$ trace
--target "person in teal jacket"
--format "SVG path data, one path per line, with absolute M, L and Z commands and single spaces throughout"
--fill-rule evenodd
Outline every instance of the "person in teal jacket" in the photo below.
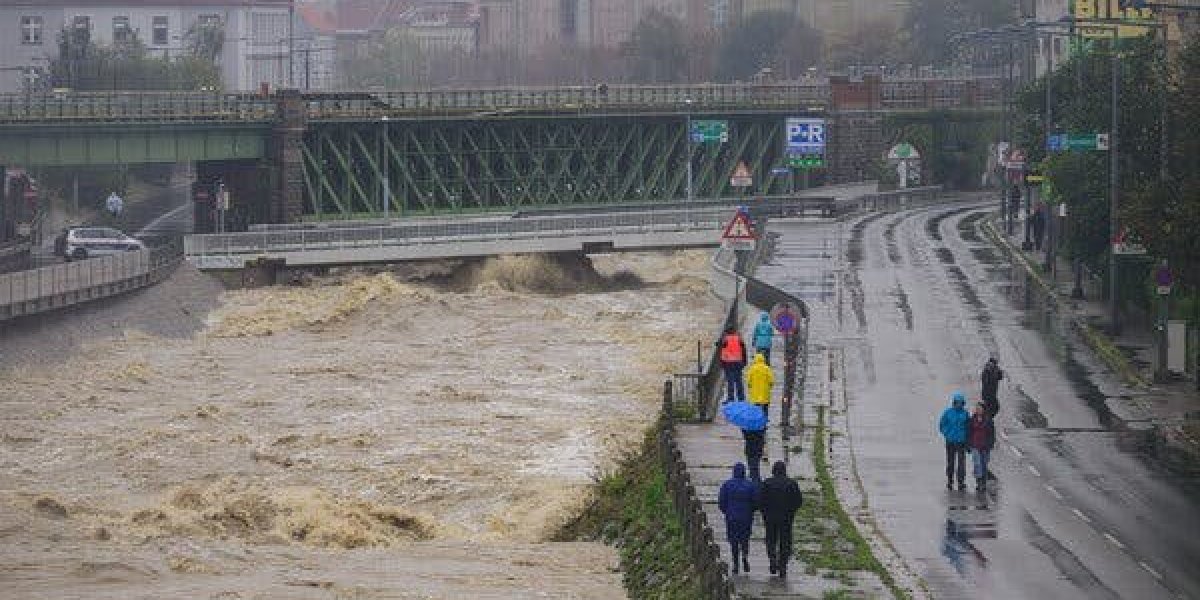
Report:
M 957 479 L 959 490 L 965 490 L 965 456 L 967 444 L 968 424 L 970 417 L 969 413 L 965 410 L 966 397 L 961 391 L 956 391 L 951 395 L 952 404 L 942 412 L 939 422 L 939 430 L 945 441 L 947 489 L 953 489 L 953 481 Z
M 752 337 L 755 351 L 763 356 L 766 363 L 770 365 L 770 355 L 773 339 L 774 329 L 767 312 L 761 313 L 759 322 L 755 326 Z

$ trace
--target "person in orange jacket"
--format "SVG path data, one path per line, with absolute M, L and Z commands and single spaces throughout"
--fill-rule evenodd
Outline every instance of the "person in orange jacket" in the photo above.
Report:
M 745 390 L 743 379 L 743 372 L 747 359 L 746 345 L 735 326 L 730 325 L 726 330 L 721 339 L 718 346 L 718 358 L 722 368 L 727 386 L 726 402 L 736 401 L 746 401 Z

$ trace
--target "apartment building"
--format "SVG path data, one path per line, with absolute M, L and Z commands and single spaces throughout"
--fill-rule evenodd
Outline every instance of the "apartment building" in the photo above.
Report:
M 264 83 L 273 87 L 290 85 L 293 0 L 0 0 L 0 82 L 0 92 L 14 92 L 45 88 L 48 65 L 58 57 L 60 35 L 67 30 L 86 30 L 90 39 L 99 45 L 119 44 L 137 38 L 152 52 L 169 58 L 187 51 L 187 33 L 197 27 L 219 27 L 224 33 L 224 43 L 218 60 L 223 84 L 226 90 L 254 90 Z

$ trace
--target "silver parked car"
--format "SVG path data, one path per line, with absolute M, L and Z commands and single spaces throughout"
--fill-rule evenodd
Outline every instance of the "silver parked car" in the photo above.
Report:
M 67 228 L 55 239 L 55 253 L 63 256 L 65 260 L 82 260 L 87 258 L 145 249 L 144 243 L 116 229 L 107 227 L 94 227 L 85 226 Z

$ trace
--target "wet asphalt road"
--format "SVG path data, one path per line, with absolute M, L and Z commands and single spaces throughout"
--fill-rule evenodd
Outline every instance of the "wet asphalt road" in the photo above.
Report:
M 1086 357 L 1032 327 L 1017 306 L 1023 291 L 1013 280 L 1014 271 L 978 228 L 991 204 L 978 202 L 872 215 L 841 223 L 771 223 L 770 230 L 779 235 L 773 260 L 759 270 L 759 276 L 807 300 L 813 315 L 810 345 L 835 349 L 846 365 L 847 416 L 857 467 L 871 514 L 884 534 L 937 598 L 1200 598 L 1200 506 L 1194 484 L 1162 472 L 1137 454 L 1136 433 L 1099 415 L 1094 402 L 1105 395 L 1118 396 L 1124 391 L 1105 375 L 1088 372 Z M 945 491 L 944 453 L 935 422 L 953 390 L 962 389 L 974 402 L 979 396 L 978 373 L 989 354 L 997 356 L 1007 375 L 1000 389 L 999 437 L 992 464 L 1000 480 L 986 493 Z

